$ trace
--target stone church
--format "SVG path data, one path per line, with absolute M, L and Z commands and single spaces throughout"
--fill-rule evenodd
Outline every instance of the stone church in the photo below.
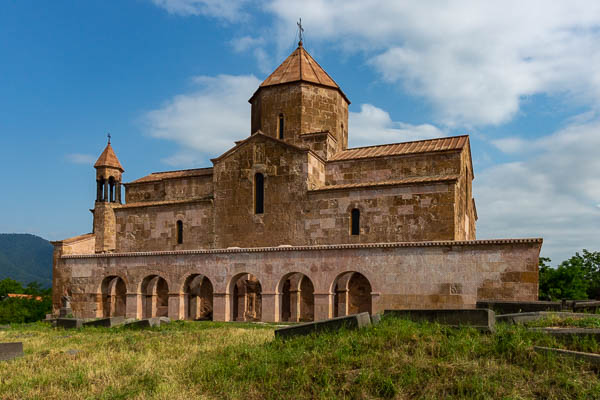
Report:
M 61 306 L 61 296 L 70 295 L 74 315 L 85 318 L 124 315 L 131 318 L 166 316 L 176 319 L 291 321 L 319 320 L 366 311 L 374 313 L 387 309 L 418 308 L 471 308 L 480 300 L 537 300 L 538 288 L 538 258 L 543 239 L 476 240 L 477 213 L 471 189 L 474 176 L 468 135 L 348 149 L 348 96 L 300 44 L 290 56 L 259 86 L 251 98 L 250 135 L 212 161 L 213 167 L 152 173 L 126 184 L 122 181 L 124 170 L 109 141 L 95 165 L 97 186 L 92 233 L 54 242 L 54 312 Z

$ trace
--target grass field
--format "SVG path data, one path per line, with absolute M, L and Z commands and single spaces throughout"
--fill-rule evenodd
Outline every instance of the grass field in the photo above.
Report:
M 346 331 L 296 339 L 285 342 L 273 339 L 274 326 L 254 324 L 199 322 L 177 322 L 146 330 L 126 330 L 122 328 L 87 328 L 77 331 L 55 329 L 44 323 L 14 326 L 0 333 L 0 342 L 23 341 L 26 355 L 19 359 L 0 363 L 0 399 L 186 399 L 205 398 L 266 399 L 342 398 L 353 399 L 388 398 L 511 398 L 563 399 L 568 398 L 600 398 L 600 378 L 588 365 L 575 361 L 536 354 L 532 349 L 532 344 L 598 351 L 598 344 L 591 340 L 562 344 L 550 337 L 515 326 L 499 325 L 496 335 L 482 334 L 472 329 L 454 329 L 432 324 L 419 324 L 404 320 L 384 319 L 380 325 L 357 331 Z

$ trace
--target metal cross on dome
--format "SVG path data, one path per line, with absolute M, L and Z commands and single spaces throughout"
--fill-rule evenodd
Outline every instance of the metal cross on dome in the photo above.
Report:
M 112 143 L 111 142 L 111 134 L 109 133 L 107 134 L 108 140 L 108 144 Z
M 297 25 L 299 29 L 299 41 L 301 44 L 303 40 L 303 36 L 304 28 L 302 26 L 302 22 L 300 17 L 299 20 L 297 23 Z

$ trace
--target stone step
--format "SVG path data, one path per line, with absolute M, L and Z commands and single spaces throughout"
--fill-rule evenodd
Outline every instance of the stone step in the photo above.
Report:
M 474 327 L 484 332 L 495 332 L 495 314 L 492 310 L 486 309 L 408 309 L 406 310 L 385 310 L 383 316 L 409 319 L 413 321 L 425 321 L 434 322 L 455 327 L 466 326 Z
M 348 329 L 357 329 L 371 325 L 371 319 L 368 312 L 320 321 L 299 324 L 286 327 L 275 330 L 275 337 L 286 339 L 298 336 L 308 335 L 312 333 L 318 333 L 328 331 L 335 331 L 343 328 Z

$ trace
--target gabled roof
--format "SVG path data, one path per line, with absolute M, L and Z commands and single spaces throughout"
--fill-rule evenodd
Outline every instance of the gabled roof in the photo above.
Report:
M 346 101 L 350 103 L 346 96 L 338 85 L 312 57 L 303 47 L 301 41 L 298 47 L 283 61 L 281 65 L 262 82 L 257 91 L 264 87 L 302 81 L 313 83 L 324 86 L 333 88 L 339 90 Z
M 469 140 L 466 134 L 461 136 L 449 137 L 426 140 L 415 141 L 391 144 L 354 148 L 337 153 L 330 158 L 329 161 L 339 161 L 378 157 L 424 153 L 443 151 L 459 150 L 468 145 Z
M 207 168 L 201 168 L 181 170 L 159 172 L 155 172 L 133 181 L 126 184 L 127 185 L 139 183 L 143 183 L 160 181 L 168 179 L 185 178 L 185 177 L 202 176 L 212 175 L 213 171 L 212 166 Z
M 122 172 L 125 172 L 119 161 L 110 143 L 110 141 L 94 165 L 94 168 L 103 167 L 110 167 L 118 169 Z
M 247 138 L 243 140 L 235 142 L 235 146 L 228 150 L 224 153 L 218 157 L 211 159 L 214 164 L 235 152 L 241 147 L 245 145 L 245 144 L 258 138 L 262 138 L 267 139 L 279 144 L 290 148 L 300 152 L 310 152 L 317 155 L 309 149 L 297 146 L 284 141 L 264 134 L 262 131 L 259 130 Z

